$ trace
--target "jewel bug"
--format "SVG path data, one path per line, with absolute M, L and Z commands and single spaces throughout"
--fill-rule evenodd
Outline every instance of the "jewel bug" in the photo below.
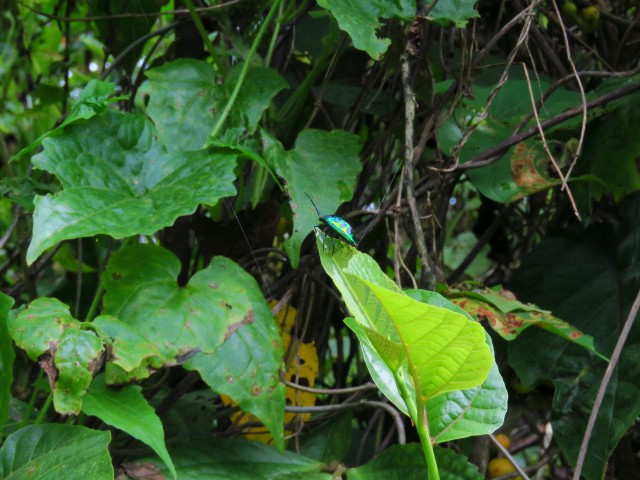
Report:
M 331 233 L 336 238 L 342 239 L 352 246 L 358 248 L 353 234 L 353 229 L 350 224 L 340 217 L 336 215 L 321 215 L 321 214 L 317 206 L 311 197 L 305 192 L 305 194 L 311 202 L 316 210 L 320 221 L 323 225 L 316 227 L 326 227 L 327 231 L 327 235 L 332 236 Z

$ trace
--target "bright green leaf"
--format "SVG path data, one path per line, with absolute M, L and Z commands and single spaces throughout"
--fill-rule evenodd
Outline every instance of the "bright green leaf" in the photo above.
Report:
M 477 387 L 449 392 L 429 400 L 426 405 L 430 432 L 434 442 L 441 443 L 471 436 L 482 435 L 493 433 L 503 424 L 508 404 L 508 393 L 494 357 L 491 369 L 485 381 Z M 411 290 L 406 292 L 410 297 L 428 304 L 448 309 L 461 314 L 472 320 L 471 316 L 459 307 L 437 293 L 423 290 Z M 486 341 L 493 354 L 493 347 L 490 336 L 486 334 Z
M 44 140 L 44 151 L 33 158 L 34 165 L 57 176 L 64 189 L 56 195 L 36 197 L 35 204 L 33 236 L 26 259 L 30 264 L 46 249 L 63 240 L 102 234 L 120 238 L 138 234 L 153 234 L 160 228 L 171 225 L 177 217 L 192 213 L 200 203 L 214 205 L 223 197 L 235 194 L 233 170 L 236 164 L 236 154 L 204 151 L 167 153 L 154 139 L 151 124 L 141 116 L 111 112 L 70 126 L 63 134 Z
M 81 426 L 58 424 L 54 425 L 32 425 L 19 430 L 8 437 L 0 450 L 0 477 L 6 480 L 48 479 L 53 477 L 68 480 L 113 480 L 114 472 L 108 450 L 108 445 L 111 439 L 110 433 L 92 430 Z
M 360 149 L 357 136 L 342 130 L 325 131 L 306 129 L 299 134 L 294 149 L 289 151 L 286 156 L 274 155 L 272 160 L 276 162 L 276 172 L 287 181 L 286 188 L 290 198 L 291 207 L 294 214 L 294 226 L 292 235 L 285 243 L 285 249 L 293 266 L 298 266 L 300 247 L 304 239 L 318 222 L 318 216 L 314 207 L 305 194 L 312 196 L 322 215 L 333 214 L 340 203 L 350 200 L 357 177 L 362 167 L 358 155 Z
M 142 394 L 141 386 L 131 385 L 119 389 L 108 387 L 105 383 L 105 375 L 98 375 L 93 381 L 82 403 L 82 412 L 99 418 L 104 422 L 125 432 L 148 445 L 155 451 L 168 467 L 173 477 L 176 478 L 176 472 L 164 442 L 164 433 L 161 421 Z
M 380 281 L 384 277 L 376 264 L 360 253 L 340 242 L 331 253 L 323 252 L 322 239 L 319 235 L 318 247 L 321 251 L 321 262 L 341 293 L 359 328 L 355 333 L 368 337 L 367 347 L 374 352 L 387 367 L 387 382 L 391 375 L 397 384 L 402 382 L 401 376 L 410 375 L 417 394 L 413 401 L 425 401 L 446 392 L 479 386 L 485 380 L 491 368 L 493 357 L 485 341 L 485 333 L 483 328 L 460 313 L 419 302 L 390 287 L 390 280 Z M 410 416 L 415 417 L 415 405 L 410 405 L 408 409 Z M 363 278 L 366 272 L 367 277 L 384 285 L 380 286 Z M 400 394 L 407 386 L 400 386 L 397 390 Z M 406 405 L 406 395 L 402 395 Z
M 355 48 L 366 52 L 375 60 L 379 59 L 391 43 L 389 39 L 380 39 L 376 34 L 381 25 L 379 19 L 401 18 L 409 21 L 415 14 L 415 0 L 400 0 L 392 2 L 381 0 L 318 0 L 318 5 L 327 10 L 333 15 L 341 29 L 349 34 Z

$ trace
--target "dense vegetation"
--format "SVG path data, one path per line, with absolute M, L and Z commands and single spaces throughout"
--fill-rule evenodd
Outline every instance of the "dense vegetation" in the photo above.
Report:
M 479 479 L 517 472 L 524 478 L 640 478 L 640 327 L 634 322 L 640 300 L 640 10 L 632 1 L 490 0 L 233 0 L 221 3 L 210 0 L 7 0 L 0 16 L 0 195 L 0 478 L 133 478 Z

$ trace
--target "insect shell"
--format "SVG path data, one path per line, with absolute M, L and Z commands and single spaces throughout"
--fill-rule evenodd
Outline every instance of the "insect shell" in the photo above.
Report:
M 356 242 L 353 235 L 353 230 L 350 224 L 344 220 L 340 217 L 335 215 L 328 215 L 324 216 L 320 216 L 318 219 L 332 231 L 336 233 L 344 240 L 352 246 L 357 248 Z

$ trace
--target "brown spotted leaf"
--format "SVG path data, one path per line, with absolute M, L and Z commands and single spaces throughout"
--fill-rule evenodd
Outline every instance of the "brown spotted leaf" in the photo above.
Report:
M 63 414 L 78 414 L 82 404 L 82 399 L 90 385 L 94 372 L 98 368 L 104 350 L 102 340 L 91 330 L 83 329 L 83 324 L 72 317 L 68 306 L 56 299 L 43 297 L 33 301 L 23 310 L 9 320 L 8 329 L 11 336 L 19 347 L 23 349 L 33 361 L 38 361 L 48 377 L 53 395 L 54 405 L 57 412 Z
M 284 387 L 279 381 L 282 358 L 281 340 L 267 304 L 255 280 L 237 264 L 225 257 L 215 257 L 208 267 L 195 274 L 184 287 L 178 286 L 177 279 L 180 268 L 180 261 L 168 250 L 149 244 L 139 244 L 118 251 L 112 257 L 102 279 L 107 292 L 104 299 L 105 312 L 128 324 L 131 331 L 143 338 L 146 345 L 153 344 L 165 366 L 183 364 L 186 369 L 198 371 L 206 383 L 215 391 L 229 395 L 245 410 L 258 416 L 282 446 L 282 422 L 284 410 Z M 124 339 L 130 346 L 136 343 L 130 331 Z M 118 332 L 111 329 L 114 345 L 118 345 Z M 128 365 L 134 375 L 140 375 L 140 369 L 134 370 L 135 365 Z M 148 366 L 158 368 L 157 358 Z
M 477 289 L 472 291 L 450 290 L 447 295 L 451 301 L 476 318 L 480 321 L 487 321 L 493 330 L 506 340 L 513 340 L 523 331 L 530 326 L 535 325 L 581 346 L 599 355 L 594 348 L 593 337 L 584 334 L 576 328 L 547 311 L 541 309 L 535 305 L 522 303 L 516 298 L 514 294 L 498 285 L 490 288 Z

